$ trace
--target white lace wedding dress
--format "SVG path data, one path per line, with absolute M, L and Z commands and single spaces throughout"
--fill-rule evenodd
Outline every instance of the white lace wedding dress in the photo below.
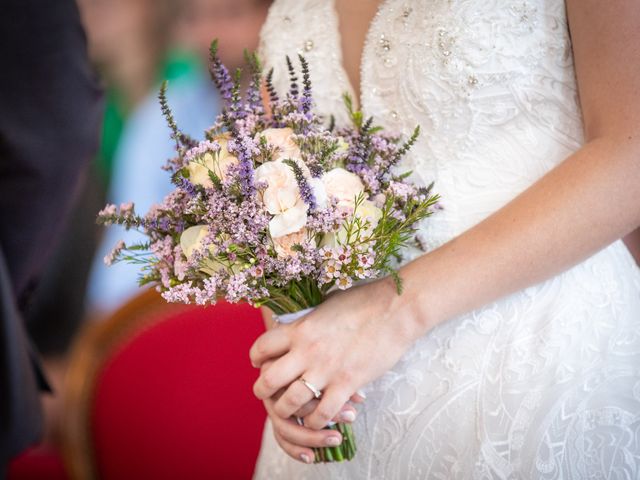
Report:
M 417 342 L 393 369 L 367 388 L 368 397 L 355 424 L 359 452 L 350 463 L 308 466 L 289 458 L 277 447 L 268 423 L 256 472 L 257 479 L 636 479 L 640 478 L 640 271 L 620 240 L 561 275 L 441 325 Z M 368 32 L 361 68 L 363 109 L 387 129 L 409 134 L 417 123 L 423 128 L 420 139 L 402 168 L 414 170 L 413 180 L 425 184 L 435 181 L 435 190 L 442 195 L 444 210 L 428 220 L 421 232 L 429 248 L 434 248 L 471 227 L 515 196 L 581 146 L 583 135 L 564 0 L 388 0 L 383 2 Z M 287 84 L 284 56 L 303 53 L 310 62 L 317 108 L 324 113 L 343 113 L 342 91 L 352 91 L 342 64 L 336 12 L 331 0 L 275 0 L 262 33 L 262 53 L 267 67 L 275 67 L 275 84 L 284 92 Z M 420 253 L 409 251 L 407 261 Z

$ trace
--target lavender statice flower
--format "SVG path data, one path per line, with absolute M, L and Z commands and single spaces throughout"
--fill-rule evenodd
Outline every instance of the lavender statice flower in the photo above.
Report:
M 184 161 L 188 163 L 188 162 L 197 161 L 197 159 L 206 153 L 213 152 L 219 152 L 221 148 L 219 143 L 217 141 L 205 140 L 200 142 L 194 147 L 190 149 L 185 153 L 184 157 Z
M 113 204 L 107 204 L 103 209 L 99 211 L 98 215 L 98 219 L 106 226 L 113 224 L 115 219 L 117 215 L 117 206 Z
M 204 305 L 216 303 L 218 291 L 220 281 L 218 277 L 213 276 L 203 280 L 201 288 L 197 290 L 194 294 L 195 303 L 199 305 Z
M 393 195 L 397 198 L 402 200 L 406 202 L 410 198 L 417 195 L 417 189 L 412 185 L 408 184 L 404 182 L 395 181 L 391 181 L 389 184 L 388 192 Z
M 112 265 L 126 246 L 124 240 L 119 240 L 115 247 L 111 251 L 111 252 L 104 257 L 104 264 L 108 266 Z
M 165 291 L 161 293 L 162 297 L 169 303 L 180 303 L 189 304 L 196 295 L 197 289 L 193 287 L 193 282 L 189 281 L 184 283 L 183 283 L 170 287 Z

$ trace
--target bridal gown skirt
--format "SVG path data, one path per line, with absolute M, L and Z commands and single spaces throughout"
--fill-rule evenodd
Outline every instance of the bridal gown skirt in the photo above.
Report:
M 351 463 L 307 466 L 288 457 L 279 449 L 267 422 L 256 479 L 575 479 L 604 478 L 633 480 L 640 478 L 640 272 L 623 244 L 619 242 L 561 275 L 440 326 L 418 341 L 393 370 L 366 388 L 367 398 L 354 425 L 359 451 Z
M 616 242 L 564 273 L 440 325 L 418 340 L 390 372 L 366 387 L 367 398 L 355 422 L 358 452 L 353 462 L 307 466 L 286 456 L 275 442 L 268 422 L 254 477 L 259 480 L 348 479 L 640 479 L 640 271 L 622 241 Z M 585 144 L 564 0 L 435 0 L 429 1 L 385 0 L 369 28 L 362 59 L 362 108 L 386 129 L 408 135 L 418 123 L 423 132 L 399 171 L 412 170 L 412 180 L 424 184 L 434 181 L 444 209 L 421 225 L 420 236 L 427 249 L 436 248 L 491 214 Z M 337 17 L 331 0 L 275 0 L 263 29 L 261 52 L 267 68 L 274 67 L 274 84 L 283 93 L 288 80 L 283 56 L 304 53 L 310 65 L 316 108 L 323 115 L 335 114 L 338 125 L 347 123 L 340 98 L 343 91 L 352 91 L 342 65 Z M 406 261 L 419 256 L 419 251 L 406 250 Z

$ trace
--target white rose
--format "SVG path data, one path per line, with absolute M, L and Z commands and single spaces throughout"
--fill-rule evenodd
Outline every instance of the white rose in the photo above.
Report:
M 191 161 L 187 166 L 190 175 L 189 178 L 191 183 L 208 188 L 214 187 L 209 175 L 210 171 L 216 174 L 216 176 L 222 180 L 226 179 L 229 167 L 238 163 L 238 159 L 230 153 L 227 148 L 228 139 L 224 138 L 217 138 L 216 141 L 220 146 L 220 150 L 216 152 L 207 152 L 195 161 Z
M 342 168 L 335 168 L 324 174 L 322 179 L 327 195 L 338 200 L 338 206 L 350 208 L 352 211 L 355 206 L 355 200 L 358 195 L 364 191 L 364 186 L 360 178 L 356 175 Z
M 268 212 L 274 216 L 269 224 L 269 230 L 272 237 L 276 238 L 299 231 L 306 225 L 308 207 L 301 198 L 297 182 L 291 168 L 286 164 L 278 162 L 265 162 L 255 170 L 255 181 L 266 182 L 268 187 L 262 192 L 262 201 Z
M 315 199 L 317 208 L 321 209 L 326 207 L 328 202 L 328 196 L 322 179 L 318 178 L 311 177 L 306 180 L 311 189 Z
M 202 242 L 209 232 L 207 225 L 196 225 L 188 228 L 182 232 L 180 239 L 180 246 L 187 259 L 190 259 L 194 252 L 199 251 L 202 247 Z

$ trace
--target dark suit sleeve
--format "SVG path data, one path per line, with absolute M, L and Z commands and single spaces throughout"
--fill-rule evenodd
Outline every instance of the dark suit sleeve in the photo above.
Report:
M 42 426 L 42 417 L 37 379 L 38 371 L 34 366 L 34 356 L 15 302 L 3 253 L 0 248 L 0 418 L 0 480 L 4 475 L 5 464 L 12 457 L 37 440 L 41 434 Z
M 86 41 L 74 0 L 43 1 L 39 0 L 3 0 L 0 18 L 0 245 L 4 252 L 15 295 L 19 297 L 37 277 L 54 243 L 88 163 L 96 149 L 102 112 L 101 95 L 87 58 Z
M 97 146 L 101 116 L 101 96 L 87 58 L 86 42 L 74 0 L 3 0 L 0 10 L 0 479 L 4 474 L 4 464 L 8 458 L 37 440 L 42 426 L 38 392 L 38 371 L 16 299 L 25 293 L 38 276 L 61 228 L 86 167 L 91 159 Z

